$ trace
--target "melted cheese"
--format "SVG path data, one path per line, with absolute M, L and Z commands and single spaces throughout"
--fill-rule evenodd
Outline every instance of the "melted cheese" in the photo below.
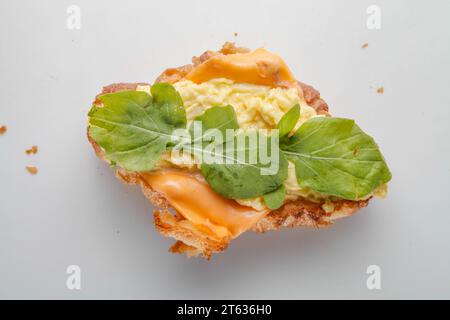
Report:
M 182 172 L 166 170 L 142 175 L 146 182 L 156 191 L 164 195 L 171 205 L 186 219 L 203 231 L 207 230 L 212 234 L 220 238 L 229 237 L 233 238 L 252 227 L 259 219 L 269 212 L 269 210 L 258 211 L 249 207 L 243 206 L 232 200 L 224 198 L 212 190 L 207 183 L 194 176 Z
M 219 54 L 212 57 L 199 65 L 186 75 L 186 79 L 197 83 L 201 83 L 216 78 L 226 78 L 241 83 L 246 83 L 276 87 L 287 87 L 295 84 L 295 78 L 283 60 L 279 56 L 261 48 L 252 52 L 246 53 L 238 53 L 227 55 Z

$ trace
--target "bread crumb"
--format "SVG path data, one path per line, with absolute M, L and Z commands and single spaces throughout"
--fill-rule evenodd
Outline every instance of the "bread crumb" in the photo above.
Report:
M 366 49 L 368 47 L 368 43 L 364 43 L 361 47 L 362 49 Z
M 35 145 L 33 146 L 29 149 L 25 150 L 25 153 L 29 155 L 34 154 L 36 154 L 38 151 L 38 147 Z
M 0 135 L 4 134 L 7 130 L 7 127 L 3 125 L 4 126 L 0 126 Z
M 31 174 L 34 175 L 38 173 L 38 168 L 34 166 L 26 166 L 27 171 Z
M 380 87 L 377 89 L 377 93 L 382 94 L 384 93 L 384 87 Z

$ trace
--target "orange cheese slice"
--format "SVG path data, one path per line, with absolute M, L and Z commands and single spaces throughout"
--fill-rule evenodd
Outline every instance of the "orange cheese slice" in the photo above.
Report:
M 287 87 L 295 84 L 295 78 L 283 60 L 279 56 L 261 48 L 252 52 L 246 53 L 239 53 L 227 55 L 219 54 L 210 58 L 196 67 L 187 74 L 185 78 L 196 83 L 201 83 L 216 78 L 226 78 L 241 83 L 247 83 L 277 87 Z
M 200 180 L 200 178 L 186 173 L 175 171 L 161 171 L 146 174 L 142 174 L 143 179 L 156 191 L 164 195 L 169 202 L 180 214 L 194 225 L 200 230 L 208 230 L 214 235 L 220 238 L 229 237 L 234 238 L 250 228 L 270 210 L 258 211 L 250 207 L 243 206 L 232 200 L 225 198 L 213 191 L 205 181 Z

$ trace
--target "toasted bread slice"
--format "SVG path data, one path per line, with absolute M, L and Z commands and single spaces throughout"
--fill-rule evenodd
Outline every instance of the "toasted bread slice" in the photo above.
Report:
M 154 210 L 154 224 L 158 231 L 165 236 L 171 237 L 177 240 L 169 251 L 176 253 L 186 253 L 189 257 L 196 256 L 200 254 L 209 259 L 213 253 L 222 251 L 227 248 L 230 238 L 217 238 L 198 229 L 174 209 L 163 195 L 155 191 L 151 187 L 139 173 L 131 172 L 118 168 L 116 172 L 117 177 L 126 183 L 140 185 L 144 194 L 157 209 Z M 277 230 L 284 227 L 304 226 L 309 227 L 322 227 L 331 225 L 334 220 L 351 215 L 361 208 L 367 206 L 370 198 L 359 201 L 339 200 L 332 202 L 331 210 L 326 211 L 322 208 L 323 203 L 315 203 L 302 198 L 287 202 L 280 208 L 269 213 L 259 220 L 251 229 L 256 232 L 264 232 L 270 230 Z M 219 53 L 223 54 L 244 53 L 249 51 L 248 49 L 237 47 L 232 43 L 226 43 L 219 52 L 207 51 L 198 57 L 194 57 L 191 64 L 165 70 L 154 82 L 161 82 L 174 83 L 181 80 L 196 66 Z M 308 105 L 314 108 L 317 113 L 328 116 L 328 107 L 318 91 L 311 86 L 298 81 L 298 88 Z M 126 90 L 135 90 L 140 85 L 150 85 L 142 83 L 119 83 L 104 87 L 101 94 L 110 93 Z M 100 158 L 105 160 L 103 151 L 88 134 L 88 138 Z M 99 102 L 96 98 L 95 104 Z

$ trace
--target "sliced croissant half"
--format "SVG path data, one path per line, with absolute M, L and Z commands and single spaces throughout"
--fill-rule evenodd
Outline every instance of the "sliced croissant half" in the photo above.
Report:
M 154 224 L 160 233 L 176 240 L 169 251 L 194 256 L 201 255 L 208 259 L 215 253 L 225 250 L 231 240 L 248 230 L 259 232 L 297 226 L 318 227 L 328 226 L 337 219 L 351 215 L 361 208 L 367 206 L 373 196 L 385 196 L 391 175 L 383 157 L 373 139 L 362 131 L 352 120 L 331 117 L 327 104 L 314 87 L 296 80 L 284 61 L 279 56 L 262 48 L 252 51 L 226 42 L 220 51 L 208 51 L 192 59 L 192 64 L 166 69 L 153 84 L 141 83 L 119 83 L 106 86 L 96 98 L 89 114 L 88 138 L 98 156 L 114 168 L 117 176 L 125 183 L 140 185 L 144 194 L 154 206 Z M 174 129 L 187 128 L 196 120 L 224 123 L 226 116 L 232 119 L 240 132 L 289 128 L 280 139 L 284 173 L 270 181 L 265 178 L 254 177 L 243 168 L 208 166 L 172 156 L 169 136 Z

